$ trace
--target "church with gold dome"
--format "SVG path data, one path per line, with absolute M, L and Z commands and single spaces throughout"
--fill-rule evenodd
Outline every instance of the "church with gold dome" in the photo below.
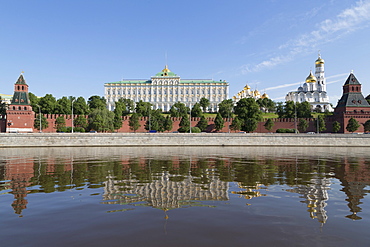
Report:
M 219 103 L 228 98 L 229 88 L 229 83 L 223 80 L 217 81 L 210 79 L 182 79 L 176 74 L 171 71 L 166 64 L 164 69 L 148 80 L 139 80 L 135 79 L 131 80 L 123 80 L 104 84 L 105 92 L 105 97 L 109 110 L 114 110 L 116 102 L 121 98 L 130 99 L 136 102 L 142 101 L 151 103 L 154 110 L 159 109 L 166 112 L 170 110 L 171 106 L 178 102 L 182 102 L 189 107 L 194 106 L 195 103 L 199 102 L 201 98 L 205 98 L 209 100 L 210 103 L 208 111 L 213 112 L 217 112 Z
M 238 102 L 240 99 L 245 98 L 253 98 L 256 100 L 260 98 L 269 98 L 267 94 L 265 93 L 261 95 L 261 94 L 257 89 L 255 90 L 251 90 L 251 87 L 248 85 L 247 85 L 242 89 L 244 90 L 239 91 L 236 95 L 232 96 L 234 97 L 232 98 L 234 103 Z
M 332 112 L 333 108 L 329 102 L 329 98 L 326 91 L 326 81 L 324 69 L 324 61 L 319 53 L 318 58 L 315 62 L 315 76 L 311 70 L 303 85 L 300 86 L 297 91 L 292 91 L 288 93 L 285 97 L 286 101 L 292 101 L 300 103 L 305 102 L 309 102 L 312 110 L 315 110 L 321 112 L 328 111 Z

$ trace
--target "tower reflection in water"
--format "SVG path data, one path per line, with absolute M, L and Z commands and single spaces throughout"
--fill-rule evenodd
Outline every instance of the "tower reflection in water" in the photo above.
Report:
M 286 191 L 299 194 L 308 208 L 309 216 L 324 224 L 329 218 L 325 208 L 330 200 L 328 193 L 333 179 L 340 181 L 343 191 L 346 195 L 350 214 L 343 216 L 355 220 L 360 220 L 362 199 L 370 192 L 366 189 L 370 184 L 370 168 L 366 158 L 360 157 L 342 157 L 326 159 L 302 156 L 298 158 L 287 156 L 272 157 L 259 154 L 240 156 L 236 156 L 232 154 L 214 155 L 170 155 L 165 158 L 160 158 L 146 155 L 120 154 L 107 157 L 68 155 L 61 156 L 55 155 L 37 155 L 30 152 L 29 156 L 18 154 L 9 156 L 5 155 L 0 156 L 1 161 L 0 170 L 0 195 L 11 194 L 15 197 L 11 205 L 15 213 L 21 215 L 28 205 L 27 195 L 34 193 L 49 193 L 73 189 L 82 190 L 88 188 L 103 190 L 102 197 L 102 204 L 118 204 L 125 205 L 123 209 L 118 211 L 131 210 L 138 206 L 149 206 L 167 211 L 171 209 L 192 206 L 211 206 L 210 201 L 229 201 L 230 193 L 240 195 L 241 198 L 250 199 L 262 196 L 269 196 L 266 188 L 278 185 L 289 186 Z M 230 183 L 237 186 L 238 190 L 231 190 Z

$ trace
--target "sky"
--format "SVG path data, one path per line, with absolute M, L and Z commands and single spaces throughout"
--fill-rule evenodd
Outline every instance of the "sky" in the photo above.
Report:
M 61 1 L 39 0 L 0 0 L 0 93 L 13 94 L 14 84 L 22 71 L 31 92 L 38 96 L 51 94 L 58 99 L 64 96 L 82 96 L 86 99 L 93 95 L 104 96 L 104 83 L 113 82 L 123 79 L 149 79 L 168 65 L 169 69 L 184 79 L 203 79 L 226 80 L 229 84 L 229 98 L 233 96 L 247 84 L 252 88 L 268 94 L 274 101 L 285 101 L 286 94 L 297 89 L 315 67 L 315 61 L 320 53 L 325 62 L 325 73 L 327 80 L 327 93 L 334 107 L 342 94 L 342 86 L 349 74 L 353 72 L 362 85 L 362 90 L 365 98 L 370 92 L 370 0 L 256 0 L 189 0 L 185 1 L 161 0 L 152 1 L 146 0 L 65 0 Z

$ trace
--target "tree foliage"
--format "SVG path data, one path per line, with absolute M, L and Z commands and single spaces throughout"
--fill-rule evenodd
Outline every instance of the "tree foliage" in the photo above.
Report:
M 152 110 L 150 114 L 150 116 L 146 122 L 145 127 L 146 130 L 155 130 L 159 132 L 164 132 L 165 128 L 164 129 L 164 124 L 166 119 L 163 115 L 160 109 L 156 109 L 158 110 Z
M 90 109 L 90 111 L 92 111 L 96 109 L 101 109 L 106 108 L 106 102 L 104 98 L 105 97 L 101 97 L 96 95 L 94 96 L 92 96 L 89 98 L 87 103 Z
M 56 118 L 55 123 L 55 127 L 53 128 L 55 128 L 57 132 L 64 132 L 66 131 L 65 127 L 66 129 L 66 122 L 64 117 L 62 116 L 60 116 Z
M 311 106 L 308 102 L 296 103 L 292 101 L 287 101 L 283 104 L 282 102 L 277 103 L 276 112 L 277 113 L 279 118 L 295 118 L 293 117 L 302 118 L 310 118 L 312 117 L 311 110 Z
M 208 126 L 208 121 L 206 119 L 204 115 L 202 115 L 199 121 L 196 126 L 202 131 L 202 132 L 206 130 Z
M 222 129 L 224 126 L 224 120 L 219 112 L 217 114 L 214 122 L 215 126 L 215 130 L 218 131 L 222 130 Z
M 148 117 L 152 110 L 152 104 L 148 102 L 145 102 L 141 100 L 140 101 L 136 103 L 135 111 L 139 116 Z
M 318 127 L 318 131 L 321 132 L 326 130 L 326 125 L 325 120 L 323 116 L 324 115 L 318 115 L 318 118 L 317 116 L 315 127 L 317 132 L 317 129 Z
M 190 131 L 190 124 L 188 115 L 184 115 L 181 119 L 180 124 L 179 122 L 179 127 L 178 131 L 182 133 L 185 133 Z
M 199 103 L 196 103 L 192 108 L 191 112 L 191 116 L 194 117 L 200 117 L 204 114 L 203 113 L 201 109 L 201 107 Z
M 139 115 L 137 113 L 133 113 L 130 118 L 129 121 L 129 123 L 130 129 L 134 131 L 135 133 L 137 129 L 139 129 L 140 125 L 141 127 L 139 120 Z
M 40 98 L 38 104 L 40 106 L 42 114 L 54 114 L 57 106 L 57 102 L 55 97 L 50 94 L 46 94 L 45 96 Z
M 370 120 L 367 120 L 364 124 L 364 132 L 370 132 Z
M 74 120 L 74 127 L 79 127 L 85 129 L 88 127 L 88 123 L 86 117 L 82 116 L 77 116 Z
M 204 97 L 200 99 L 199 103 L 203 110 L 203 112 L 207 112 L 207 108 L 210 104 L 210 102 L 206 97 L 205 99 Z
M 112 131 L 114 130 L 113 119 L 114 121 L 114 113 L 110 111 L 106 108 L 95 108 L 88 116 L 88 127 L 90 130 L 94 130 L 99 132 L 103 132 Z
M 350 118 L 346 127 L 347 131 L 351 132 L 352 133 L 356 131 L 360 126 L 360 125 L 356 119 L 352 118 Z
M 46 118 L 42 113 L 41 116 L 41 131 L 47 128 L 48 128 L 49 124 Z M 38 130 L 40 130 L 40 116 L 38 113 L 35 117 L 34 124 L 34 128 Z
M 267 112 L 274 112 L 276 107 L 276 105 L 274 101 L 268 98 L 260 98 L 256 101 L 259 106 L 260 106 L 260 110 L 266 113 Z
M 170 116 L 173 117 L 183 117 L 188 115 L 189 109 L 184 103 L 178 102 L 173 105 L 172 106 L 170 110 Z
M 89 107 L 86 101 L 83 97 L 80 96 L 75 100 L 73 104 L 73 108 L 74 114 L 79 115 L 88 115 L 89 113 Z
M 340 132 L 338 131 L 342 128 L 341 127 L 340 123 L 338 121 L 334 121 L 333 124 L 332 129 L 334 133 Z
M 237 117 L 233 119 L 231 125 L 230 124 L 230 129 L 236 131 L 240 131 L 242 126 L 242 121 Z
M 304 132 L 306 131 L 308 127 L 308 123 L 305 119 L 301 118 L 299 120 L 298 126 L 297 126 L 300 132 Z
M 231 118 L 233 114 L 233 110 L 234 104 L 232 99 L 227 99 L 218 104 L 219 112 L 223 118 Z
M 239 100 L 234 108 L 234 113 L 237 114 L 238 118 L 242 121 L 241 130 L 249 132 L 253 132 L 257 127 L 258 122 L 262 119 L 262 113 L 259 106 L 253 98 L 241 98 L 243 99 Z
M 165 119 L 164 124 L 163 128 L 164 126 L 164 131 L 168 131 L 172 130 L 173 126 L 173 122 L 170 116 L 168 114 L 166 118 Z
M 267 119 L 266 123 L 264 125 L 265 129 L 269 131 L 270 133 L 272 129 L 274 125 L 274 124 L 273 120 L 270 118 L 268 119 Z
M 0 95 L 0 115 L 5 115 L 6 114 L 7 106 L 6 108 L 6 103 L 4 102 L 3 101 Z

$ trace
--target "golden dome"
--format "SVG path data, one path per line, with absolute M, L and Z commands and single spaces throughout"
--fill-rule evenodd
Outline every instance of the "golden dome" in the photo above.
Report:
M 269 96 L 265 93 L 260 97 L 265 98 L 269 98 Z
M 259 96 L 260 94 L 261 93 L 257 90 L 254 91 L 254 96 Z
M 320 55 L 319 56 L 318 58 L 315 62 L 315 64 L 324 64 L 324 60 L 322 59 Z
M 316 77 L 312 74 L 312 71 L 310 71 L 310 73 L 308 77 L 306 79 L 306 83 L 312 83 L 317 82 L 317 81 Z
M 246 85 L 244 88 L 244 90 L 250 90 L 251 89 L 250 86 Z
M 165 68 L 161 71 L 165 73 L 172 72 L 169 70 L 167 65 L 165 65 Z

